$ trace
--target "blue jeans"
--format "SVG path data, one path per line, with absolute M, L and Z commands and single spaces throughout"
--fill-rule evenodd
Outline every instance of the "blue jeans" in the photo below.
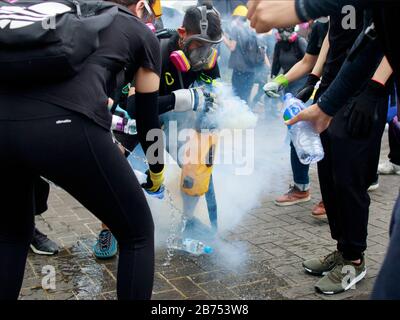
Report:
M 310 183 L 309 174 L 309 165 L 305 165 L 301 163 L 298 157 L 295 149 L 292 143 L 290 143 L 291 153 L 291 165 L 293 174 L 293 178 L 295 185 L 302 191 L 308 191 Z M 295 96 L 299 90 L 305 85 L 306 78 L 304 77 L 292 83 L 286 88 L 285 93 L 291 93 Z
M 237 70 L 233 70 L 232 79 L 232 85 L 235 95 L 237 95 L 241 99 L 248 103 L 254 83 L 255 77 L 255 73 L 253 72 L 241 72 Z
M 302 191 L 307 191 L 309 188 L 310 183 L 309 174 L 309 165 L 305 165 L 300 162 L 293 144 L 291 143 L 290 142 L 291 154 L 291 164 L 293 175 L 294 182 L 297 187 Z
M 179 154 L 171 154 L 175 161 L 181 166 L 180 156 L 179 151 L 182 151 L 182 148 L 185 142 L 177 141 L 169 141 L 170 132 L 169 131 L 169 121 L 177 121 L 178 136 L 180 131 L 186 128 L 194 128 L 196 120 L 192 112 L 183 112 L 179 113 L 175 112 L 169 112 L 159 117 L 164 126 L 163 130 L 164 130 L 166 137 L 166 147 L 168 151 L 173 148 L 177 148 Z M 213 180 L 213 176 L 211 175 L 208 192 L 205 194 L 207 205 L 209 217 L 212 228 L 216 231 L 218 226 L 217 219 L 217 204 Z M 183 192 L 182 191 L 182 195 L 184 204 L 184 215 L 190 218 L 193 211 L 199 200 L 200 197 L 190 196 Z
M 387 299 L 400 300 L 400 226 L 400 195 L 399 197 L 393 211 L 392 219 L 390 229 L 390 233 L 391 237 L 388 250 L 382 267 L 376 281 L 372 295 L 372 299 L 381 299 L 385 300 Z

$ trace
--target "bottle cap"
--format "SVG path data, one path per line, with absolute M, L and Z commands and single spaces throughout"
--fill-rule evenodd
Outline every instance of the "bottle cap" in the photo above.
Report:
M 290 99 L 294 97 L 291 93 L 288 93 L 284 95 L 284 99 L 283 100 L 285 101 Z
M 208 254 L 212 254 L 214 251 L 212 247 L 208 246 L 207 245 L 204 249 L 204 253 Z

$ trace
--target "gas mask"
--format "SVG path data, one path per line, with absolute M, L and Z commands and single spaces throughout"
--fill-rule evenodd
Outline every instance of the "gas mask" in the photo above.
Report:
M 294 33 L 294 28 L 279 28 L 277 33 L 276 34 L 277 41 L 282 41 L 292 43 L 296 41 L 298 37 L 297 33 L 295 31 Z
M 207 13 L 213 12 L 219 15 L 219 13 L 214 9 L 207 9 L 207 6 L 198 7 L 202 16 L 200 23 L 200 27 L 201 33 L 199 34 L 193 35 L 184 40 L 183 45 L 183 50 L 174 51 L 171 55 L 170 60 L 180 72 L 187 72 L 190 70 L 196 71 L 207 70 L 214 68 L 217 62 L 218 54 L 216 47 L 216 45 L 222 42 L 222 37 L 217 40 L 211 40 L 207 34 L 208 28 L 208 24 Z M 193 49 L 189 49 L 193 42 L 201 44 L 199 47 Z

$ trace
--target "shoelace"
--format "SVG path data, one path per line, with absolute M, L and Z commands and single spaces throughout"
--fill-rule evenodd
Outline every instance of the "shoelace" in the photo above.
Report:
M 39 231 L 40 230 L 35 230 L 35 236 L 34 236 L 36 240 L 41 241 L 39 242 L 44 242 L 48 240 L 48 237 L 44 234 Z
M 112 235 L 110 231 L 106 230 L 108 231 L 102 231 L 99 236 L 99 246 L 101 250 L 103 250 L 109 248 L 111 244 Z

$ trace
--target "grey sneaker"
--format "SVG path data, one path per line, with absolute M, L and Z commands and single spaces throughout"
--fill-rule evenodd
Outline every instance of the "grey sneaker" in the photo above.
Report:
M 341 253 L 339 251 L 335 251 L 324 257 L 316 258 L 308 260 L 303 262 L 303 266 L 306 272 L 307 272 L 313 275 L 320 276 L 324 276 L 334 268 L 338 262 L 342 257 Z
M 54 255 L 58 253 L 59 251 L 58 245 L 53 241 L 49 239 L 46 235 L 41 232 L 36 228 L 34 230 L 33 238 L 30 246 L 32 251 L 36 254 L 41 255 Z
M 322 293 L 327 295 L 331 295 L 339 293 L 344 292 L 350 289 L 354 286 L 365 277 L 367 271 L 365 263 L 365 259 L 363 256 L 361 265 L 357 266 L 350 261 L 344 260 L 342 257 L 337 263 L 334 269 L 321 279 L 315 286 L 316 290 Z

